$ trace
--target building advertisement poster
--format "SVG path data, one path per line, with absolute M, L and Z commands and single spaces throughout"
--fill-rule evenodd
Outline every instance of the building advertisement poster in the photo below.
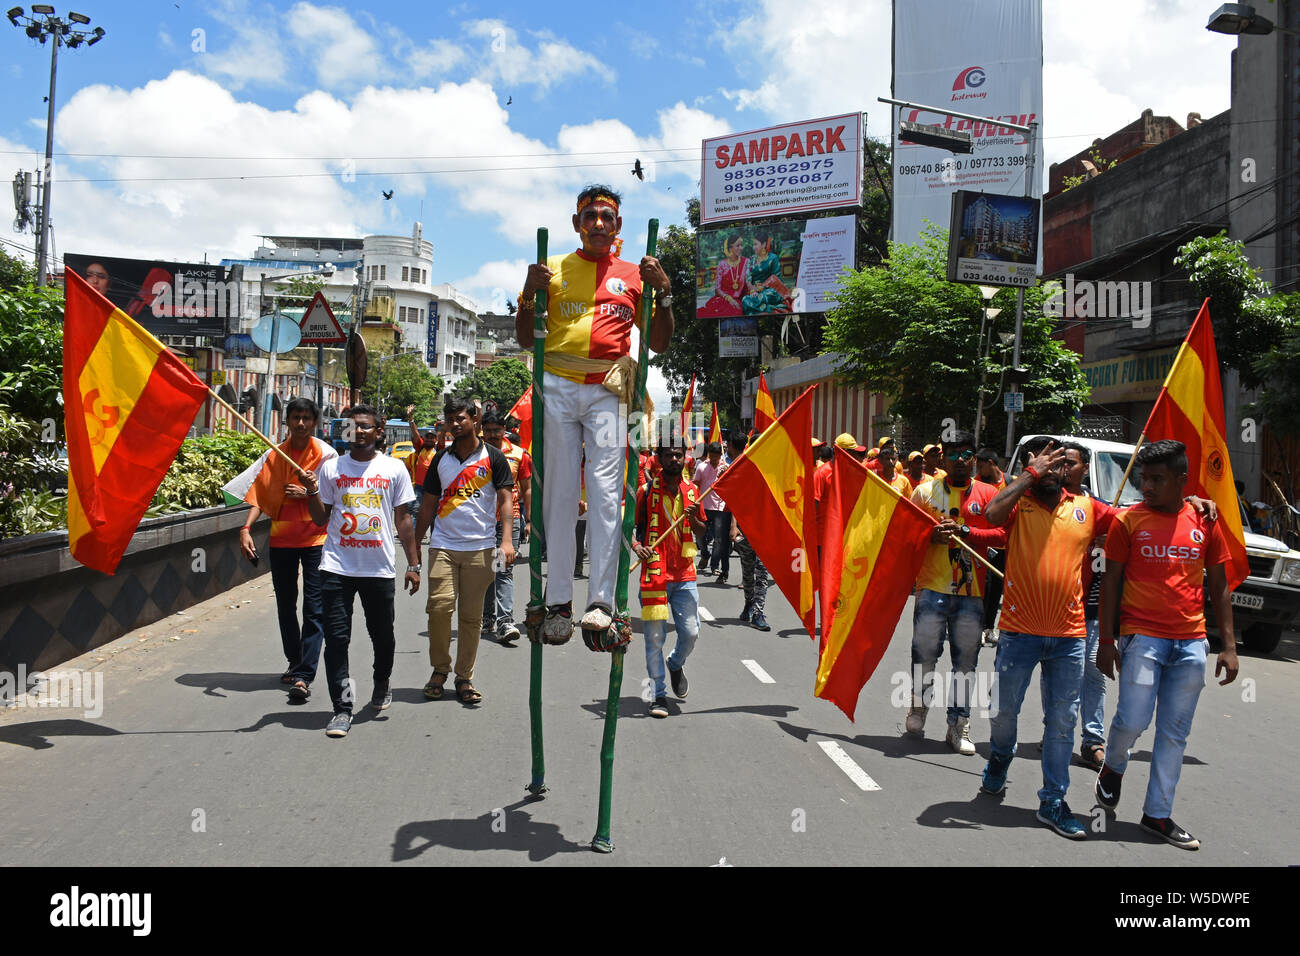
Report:
M 1036 280 L 1038 253 L 1038 230 L 1040 219 L 1040 200 L 1032 198 L 981 193 L 962 190 L 953 195 L 949 239 L 948 280 L 956 282 L 1023 287 L 1032 286 Z
M 437 368 L 437 356 L 436 339 L 438 327 L 438 300 L 429 300 L 427 315 L 428 314 L 426 348 L 426 365 Z
M 1043 171 L 1043 53 L 1041 0 L 907 0 L 894 3 L 893 99 L 1026 125 L 1038 123 L 1031 196 L 1040 197 Z M 984 123 L 913 108 L 893 107 L 893 240 L 915 244 L 928 220 L 940 229 L 949 223 L 952 194 L 958 189 L 1024 196 L 1027 153 L 1026 136 L 996 123 Z M 935 125 L 972 135 L 974 152 L 955 155 L 943 149 L 900 142 L 897 137 L 900 120 Z
M 65 268 L 78 274 L 114 304 L 155 336 L 174 335 L 225 337 L 228 323 L 235 325 L 240 315 L 239 282 L 229 280 L 222 265 L 184 263 L 68 253 L 64 258 Z
M 862 114 L 852 113 L 705 139 L 702 146 L 701 223 L 706 224 L 859 205 L 862 197 Z

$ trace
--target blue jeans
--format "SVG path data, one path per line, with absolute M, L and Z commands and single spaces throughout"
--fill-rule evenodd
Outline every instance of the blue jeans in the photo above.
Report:
M 695 580 L 683 582 L 669 582 L 666 587 L 667 599 L 677 636 L 675 646 L 667 661 L 668 666 L 674 670 L 680 670 L 691 653 L 699 633 L 698 594 Z M 666 637 L 667 621 L 643 621 L 647 672 L 654 684 L 654 697 L 666 696 L 666 680 L 665 665 L 662 650 Z
M 1125 771 L 1132 746 L 1149 726 L 1154 712 L 1156 725 L 1149 780 L 1143 811 L 1149 816 L 1159 819 L 1170 817 L 1187 741 L 1200 693 L 1205 685 L 1206 643 L 1205 639 L 1177 640 L 1134 634 L 1119 637 L 1117 645 L 1120 654 L 1119 697 L 1112 724 L 1106 760 L 1108 766 L 1120 774 Z
M 392 673 L 395 652 L 394 619 L 395 578 L 344 576 L 323 570 L 320 575 L 324 612 L 324 660 L 330 695 L 334 711 L 352 712 L 355 694 L 354 685 L 350 679 L 348 661 L 353 609 L 356 596 L 360 596 L 368 632 L 374 648 L 373 678 L 375 686 L 386 686 Z
M 701 549 L 699 565 L 703 567 L 707 564 L 713 572 L 720 569 L 724 575 L 729 573 L 729 559 L 733 548 L 730 536 L 732 516 L 729 510 L 706 510 L 706 516 L 708 520 L 705 533 L 705 540 Z
M 913 687 L 914 704 L 928 706 L 933 697 L 932 675 L 946 638 L 949 645 L 952 673 L 948 689 L 947 721 L 950 726 L 955 724 L 958 718 L 969 718 L 983 619 L 983 598 L 948 594 L 918 588 L 914 606 L 912 649 L 913 677 L 919 673 L 921 688 Z
M 485 593 L 481 630 L 495 633 L 498 627 L 513 623 L 514 589 L 513 568 L 496 571 L 494 580 Z M 516 515 L 512 532 L 512 542 L 517 554 L 519 548 L 524 522 L 520 516 Z M 496 541 L 503 541 L 501 524 L 498 520 L 496 528 Z
M 1069 770 L 1085 660 L 1085 638 L 1050 637 L 1002 631 L 997 647 L 991 705 L 991 753 L 995 758 L 1009 762 L 1016 752 L 1018 717 L 1035 665 L 1041 664 L 1041 678 L 1044 707 L 1042 750 L 1043 788 L 1038 791 L 1040 801 L 1065 798 L 1069 783 Z
M 300 548 L 269 547 L 269 563 L 276 600 L 283 649 L 293 680 L 301 679 L 310 685 L 316 674 L 323 636 L 322 605 L 319 569 L 322 546 Z M 301 563 L 303 580 L 302 621 L 301 628 L 298 620 L 297 599 L 298 576 Z
M 1082 723 L 1082 745 L 1103 745 L 1105 741 L 1104 712 L 1106 687 L 1106 680 L 1095 664 L 1099 637 L 1099 621 L 1095 618 L 1087 621 L 1086 656 L 1080 706 L 1080 716 Z

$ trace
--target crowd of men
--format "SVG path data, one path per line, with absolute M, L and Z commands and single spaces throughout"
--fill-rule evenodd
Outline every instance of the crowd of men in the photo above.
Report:
M 284 456 L 268 455 L 258 500 L 241 535 L 244 553 L 256 561 L 250 529 L 260 510 L 272 510 L 271 557 L 290 698 L 307 701 L 322 645 L 332 709 L 326 733 L 340 738 L 349 732 L 355 693 L 347 662 L 353 606 L 359 595 L 374 653 L 371 707 L 390 707 L 397 540 L 405 553 L 404 588 L 414 596 L 422 586 L 422 543 L 429 534 L 428 641 L 432 672 L 423 694 L 435 701 L 453 674 L 455 698 L 469 706 L 484 699 L 473 683 L 481 634 L 508 643 L 521 635 L 514 619 L 512 566 L 521 544 L 546 549 L 545 614 L 528 627 L 541 643 L 564 644 L 573 632 L 573 590 L 582 562 L 581 535 L 568 533 L 585 511 L 590 569 L 588 604 L 579 622 L 588 648 L 609 651 L 619 609 L 614 608 L 628 409 L 634 406 L 630 331 L 652 315 L 648 347 L 663 352 L 673 336 L 672 291 L 663 267 L 649 254 L 635 264 L 618 259 L 621 199 L 607 186 L 592 186 L 579 193 L 572 223 L 581 248 L 528 267 L 515 324 L 521 346 L 533 344 L 538 293 L 548 294 L 541 387 L 545 395 L 542 528 L 529 527 L 531 461 L 498 413 L 458 399 L 447 403 L 443 431 L 425 435 L 405 465 L 381 453 L 384 423 L 370 406 L 353 405 L 351 450 L 340 456 L 312 436 L 318 415 L 309 399 L 290 402 Z M 1130 749 L 1155 716 L 1156 736 L 1141 826 L 1176 846 L 1195 850 L 1199 843 L 1171 819 L 1173 797 L 1198 696 L 1205 682 L 1204 575 L 1223 642 L 1215 670 L 1230 683 L 1238 670 L 1225 566 L 1228 552 L 1211 503 L 1183 497 L 1189 465 L 1179 442 L 1156 441 L 1136 454 L 1144 502 L 1120 511 L 1086 493 L 1087 448 L 1044 439 L 1024 445 L 1018 476 L 1008 482 L 997 454 L 962 432 L 902 456 L 892 437 L 868 449 L 847 433 L 818 448 L 813 486 L 820 539 L 835 447 L 857 458 L 936 520 L 915 584 L 911 656 L 916 679 L 905 732 L 923 735 L 944 643 L 949 652 L 945 740 L 957 754 L 972 755 L 971 708 L 979 650 L 995 646 L 990 752 L 980 789 L 995 796 L 1004 790 L 1017 744 L 1017 718 L 1035 667 L 1039 667 L 1044 715 L 1039 821 L 1071 840 L 1087 837 L 1065 800 L 1076 723 L 1083 723 L 1080 759 L 1097 774 L 1096 800 L 1109 811 L 1117 805 Z M 668 686 L 680 700 L 689 692 L 684 668 L 699 635 L 698 576 L 726 587 L 733 552 L 740 558 L 745 599 L 741 622 L 766 632 L 766 569 L 714 485 L 748 444 L 742 433 L 705 446 L 696 461 L 671 433 L 639 462 L 635 540 L 651 716 L 666 718 Z M 1104 729 L 1105 677 L 1116 678 L 1120 690 L 1107 742 Z M 666 659 L 662 651 L 671 619 L 677 639 Z M 303 581 L 303 621 L 296 619 L 299 570 Z M 457 619 L 455 660 L 451 654 L 453 613 Z

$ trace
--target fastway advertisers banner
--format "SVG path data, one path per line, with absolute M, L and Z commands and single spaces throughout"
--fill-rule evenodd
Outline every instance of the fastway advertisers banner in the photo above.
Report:
M 898 0 L 894 3 L 893 98 L 1026 125 L 1035 120 L 1039 124 L 1031 195 L 1041 196 L 1043 161 L 1042 135 L 1043 57 L 1041 0 Z M 949 223 L 953 191 L 962 189 L 1009 195 L 1024 195 L 1027 152 L 1026 136 L 1000 125 L 953 118 L 940 113 L 893 107 L 893 240 L 916 243 L 926 220 L 941 228 Z M 974 153 L 954 155 L 943 149 L 898 142 L 899 120 L 936 125 L 973 134 Z
M 859 205 L 862 197 L 862 115 L 853 113 L 705 139 L 702 146 L 701 223 L 706 224 Z

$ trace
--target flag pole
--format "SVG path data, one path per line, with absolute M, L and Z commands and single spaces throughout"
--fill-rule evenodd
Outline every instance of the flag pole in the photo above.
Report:
M 541 543 L 545 534 L 544 509 L 544 391 L 543 384 L 548 297 L 548 289 L 539 289 L 534 304 L 534 360 L 531 405 L 531 453 L 532 459 L 531 520 L 534 531 L 529 543 L 530 597 L 526 612 L 526 628 L 530 643 L 529 711 L 531 759 L 531 779 L 525 790 L 534 797 L 542 797 L 546 792 L 542 704 L 543 646 L 542 631 L 545 618 L 545 583 L 542 576 Z M 537 263 L 547 264 L 548 229 L 543 227 L 537 230 Z
M 1113 502 L 1111 504 L 1112 507 L 1118 507 L 1123 490 L 1126 485 L 1129 478 L 1138 453 L 1145 443 L 1146 439 L 1145 430 L 1140 435 L 1136 445 L 1117 488 Z
M 300 475 L 305 477 L 308 473 L 302 468 L 282 449 L 245 418 L 215 391 L 209 387 L 208 391 L 214 399 L 228 410 L 242 423 L 246 426 L 271 449 L 278 453 Z
M 689 513 L 689 508 L 684 508 L 683 513 L 674 520 L 663 532 L 656 535 L 652 541 L 647 544 L 648 547 L 654 548 L 658 542 L 674 531 L 687 517 Z M 644 559 L 642 559 L 630 570 L 634 576 L 644 563 Z
M 964 542 L 960 537 L 952 536 L 948 540 L 965 550 L 989 570 L 1000 578 L 1004 578 L 1004 574 L 995 567 L 976 551 Z M 867 468 L 867 473 L 897 498 L 901 500 L 908 500 L 895 488 L 884 480 L 871 469 Z M 930 512 L 918 508 L 937 526 L 939 523 Z

